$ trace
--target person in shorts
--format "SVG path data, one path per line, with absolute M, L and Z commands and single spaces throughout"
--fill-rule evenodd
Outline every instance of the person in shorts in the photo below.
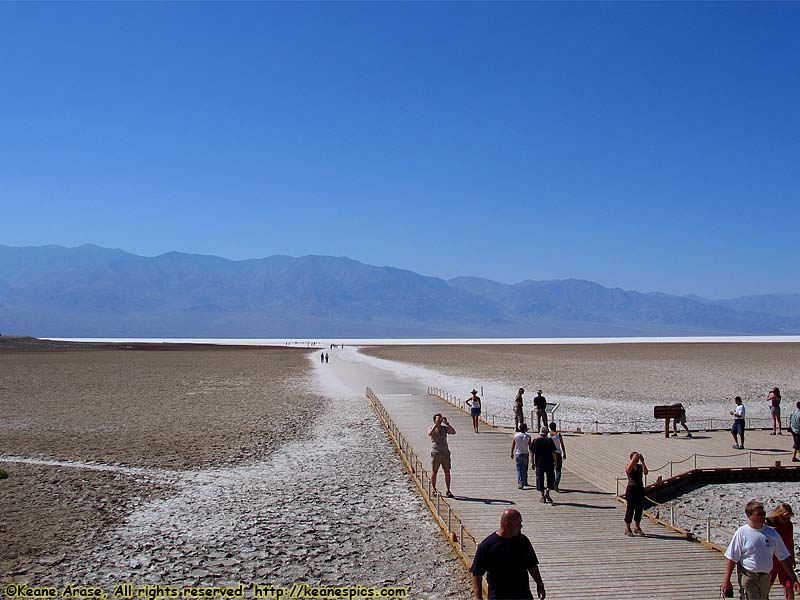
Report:
M 477 394 L 477 390 L 473 389 L 471 392 L 471 397 L 466 400 L 466 404 L 470 406 L 470 414 L 472 418 L 473 428 L 475 433 L 479 433 L 479 419 L 481 412 L 481 398 Z
M 770 435 L 782 435 L 781 414 L 781 406 L 780 408 L 781 396 L 780 391 L 778 387 L 774 387 L 768 394 L 767 401 L 770 402 L 770 413 L 772 417 L 772 424 L 773 430 Z
M 730 415 L 734 417 L 734 418 L 731 428 L 731 432 L 734 441 L 733 448 L 736 449 L 744 449 L 744 441 L 745 423 L 746 411 L 741 398 L 742 397 L 736 396 L 734 400 L 735 404 L 734 410 L 730 411 Z M 741 441 L 737 441 L 737 436 Z
M 686 424 L 686 411 L 681 402 L 671 404 L 672 407 L 680 409 L 680 414 L 673 419 L 673 430 L 672 437 L 678 437 L 678 432 L 677 427 L 679 423 L 680 423 L 687 433 L 686 437 L 691 438 L 693 437 L 691 432 Z
M 433 416 L 434 423 L 428 431 L 428 435 L 431 439 L 432 445 L 431 451 L 432 463 L 432 472 L 431 476 L 432 494 L 436 495 L 436 484 L 438 471 L 440 467 L 443 469 L 445 478 L 446 488 L 446 495 L 449 499 L 454 497 L 450 489 L 451 481 L 451 457 L 447 439 L 447 435 L 455 435 L 456 431 L 447 421 L 446 417 L 438 413 Z
M 793 453 L 792 462 L 800 462 L 800 458 L 798 458 L 798 453 L 800 453 L 800 402 L 797 402 L 795 410 L 791 414 L 789 420 L 789 425 L 793 438 Z

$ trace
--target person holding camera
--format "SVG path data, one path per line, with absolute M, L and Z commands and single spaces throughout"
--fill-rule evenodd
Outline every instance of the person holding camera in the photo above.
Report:
M 431 438 L 432 446 L 431 452 L 432 462 L 431 484 L 433 489 L 432 495 L 436 496 L 436 484 L 438 471 L 441 466 L 444 472 L 446 487 L 446 495 L 449 499 L 454 497 L 450 489 L 451 481 L 451 458 L 447 440 L 447 435 L 456 435 L 456 430 L 448 423 L 447 418 L 438 413 L 433 416 L 434 422 L 427 434 Z
M 724 555 L 727 560 L 725 574 L 720 588 L 725 597 L 733 597 L 733 589 L 730 581 L 734 565 L 736 566 L 741 598 L 751 600 L 768 599 L 770 588 L 774 557 L 785 571 L 794 592 L 800 593 L 800 584 L 792 566 L 790 553 L 780 536 L 774 529 L 766 525 L 766 512 L 762 503 L 752 499 L 745 506 L 745 513 L 749 522 L 736 530 Z
M 630 461 L 625 470 L 627 475 L 628 481 L 625 493 L 625 497 L 627 505 L 624 519 L 625 525 L 625 535 L 631 537 L 635 534 L 641 536 L 645 535 L 641 528 L 641 520 L 645 498 L 643 478 L 648 472 L 643 455 L 635 451 L 630 453 Z M 631 522 L 635 522 L 635 527 L 633 531 L 631 529 Z

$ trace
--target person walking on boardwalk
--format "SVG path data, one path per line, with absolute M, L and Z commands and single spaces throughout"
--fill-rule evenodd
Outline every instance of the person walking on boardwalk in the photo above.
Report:
M 479 419 L 481 412 L 481 398 L 477 394 L 477 390 L 473 389 L 471 392 L 471 397 L 466 400 L 466 404 L 470 406 L 470 412 L 472 419 L 474 433 L 479 433 Z
M 790 554 L 789 562 L 794 570 L 796 564 L 794 548 L 793 528 L 793 524 L 791 520 L 793 516 L 793 512 L 789 504 L 781 503 L 767 516 L 767 525 L 771 526 L 780 536 Z M 770 578 L 770 589 L 777 577 L 784 592 L 784 596 L 785 600 L 794 600 L 795 597 L 792 583 L 786 573 L 781 567 L 780 563 L 776 557 L 773 557 L 773 566 Z
M 548 427 L 548 422 L 546 408 L 547 403 L 546 399 L 542 394 L 542 390 L 538 390 L 537 395 L 533 400 L 537 418 L 537 430 L 542 427 Z
M 541 494 L 541 502 L 546 503 L 554 503 L 550 495 L 550 491 L 554 486 L 555 475 L 554 470 L 556 459 L 556 450 L 554 442 L 548 436 L 549 429 L 543 426 L 540 431 L 540 436 L 535 439 L 531 444 L 531 454 L 533 454 L 534 462 L 536 470 L 536 483 L 537 489 Z
M 741 398 L 742 397 L 736 396 L 734 400 L 735 402 L 735 407 L 733 411 L 730 411 L 730 415 L 734 417 L 734 420 L 731 428 L 731 432 L 734 440 L 733 449 L 744 449 L 744 442 L 745 420 L 746 411 Z M 738 435 L 740 442 L 736 440 Z
M 516 509 L 510 508 L 504 511 L 501 516 L 499 529 L 485 538 L 477 547 L 471 568 L 474 600 L 483 600 L 482 579 L 486 573 L 489 600 L 532 600 L 533 596 L 530 588 L 529 573 L 536 583 L 538 599 L 544 600 L 546 596 L 545 587 L 538 566 L 539 562 L 529 538 L 521 533 L 522 525 L 522 516 Z
M 777 429 L 777 435 L 782 435 L 781 414 L 781 406 L 780 408 L 781 396 L 780 391 L 778 387 L 774 387 L 768 394 L 767 401 L 770 402 L 770 413 L 772 417 L 772 424 L 773 430 L 770 435 L 776 435 L 776 427 Z
M 431 452 L 432 462 L 432 466 L 431 483 L 433 491 L 433 495 L 437 494 L 436 487 L 437 476 L 440 465 L 444 472 L 446 488 L 446 495 L 449 499 L 454 497 L 450 489 L 451 483 L 451 456 L 447 440 L 447 435 L 455 435 L 456 431 L 441 414 L 437 413 L 433 417 L 434 422 L 428 432 L 428 436 L 431 438 L 432 446 Z
M 527 425 L 523 422 L 520 426 L 520 431 L 515 434 L 512 441 L 511 454 L 511 458 L 515 460 L 518 486 L 518 490 L 528 486 L 528 474 L 531 439 L 527 433 Z
M 566 451 L 563 438 L 561 434 L 558 430 L 555 422 L 551 422 L 549 426 L 550 432 L 548 437 L 552 440 L 555 446 L 556 450 L 554 489 L 556 492 L 560 492 L 560 483 L 562 472 L 563 463 L 566 459 Z
M 793 439 L 793 453 L 792 462 L 800 462 L 800 458 L 798 458 L 798 453 L 800 453 L 800 402 L 797 402 L 795 410 L 790 414 L 789 424 Z
M 519 427 L 521 423 L 524 423 L 524 406 L 523 395 L 525 391 L 524 388 L 520 387 L 514 401 L 514 413 L 515 431 L 518 432 L 520 431 Z
M 627 506 L 624 518 L 626 536 L 633 537 L 634 533 L 641 536 L 645 535 L 641 527 L 641 520 L 645 496 L 644 491 L 643 476 L 649 473 L 643 455 L 635 451 L 630 454 L 630 461 L 625 470 L 627 476 L 628 482 L 625 493 L 625 497 Z M 631 529 L 631 522 L 635 522 L 635 527 L 633 531 Z
M 681 402 L 671 404 L 672 407 L 680 409 L 680 413 L 677 417 L 673 418 L 673 430 L 672 437 L 678 437 L 678 432 L 677 427 L 679 423 L 685 430 L 687 434 L 686 438 L 693 438 L 692 434 L 686 424 L 686 412 L 685 408 Z
M 748 519 L 748 523 L 739 528 L 734 534 L 724 554 L 727 560 L 725 573 L 721 587 L 723 594 L 729 594 L 732 586 L 730 581 L 734 565 L 736 565 L 741 600 L 766 600 L 769 596 L 770 576 L 773 565 L 773 559 L 777 559 L 791 581 L 794 592 L 800 593 L 800 583 L 792 568 L 789 551 L 778 533 L 766 524 L 766 514 L 763 503 L 753 500 L 745 504 L 745 513 Z

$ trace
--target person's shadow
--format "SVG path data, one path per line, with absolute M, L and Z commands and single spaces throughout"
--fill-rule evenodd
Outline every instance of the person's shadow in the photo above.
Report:
M 470 502 L 482 503 L 488 505 L 512 505 L 516 504 L 511 500 L 503 499 L 481 498 L 456 495 L 454 499 L 461 501 Z

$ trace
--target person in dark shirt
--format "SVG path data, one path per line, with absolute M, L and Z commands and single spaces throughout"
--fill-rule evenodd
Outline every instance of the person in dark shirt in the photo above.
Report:
M 502 513 L 499 529 L 485 538 L 478 546 L 471 568 L 474 600 L 482 600 L 482 576 L 487 574 L 488 600 L 533 600 L 528 574 L 536 581 L 538 599 L 543 600 L 546 595 L 543 581 L 538 566 L 538 559 L 529 539 L 521 533 L 522 525 L 522 516 L 516 509 L 510 508 Z
M 548 427 L 548 423 L 546 409 L 547 400 L 542 394 L 542 390 L 538 390 L 537 394 L 534 398 L 533 401 L 537 416 L 537 430 L 541 427 Z
M 541 502 L 548 503 L 554 503 L 550 495 L 550 490 L 555 487 L 555 474 L 554 469 L 556 461 L 556 448 L 553 440 L 548 437 L 549 429 L 543 426 L 540 431 L 540 436 L 535 439 L 531 444 L 531 453 L 533 456 L 536 472 L 536 485 L 541 494 Z
M 625 535 L 631 537 L 635 534 L 641 536 L 645 535 L 641 528 L 641 520 L 645 498 L 643 475 L 647 475 L 649 471 L 645 463 L 644 456 L 635 451 L 630 453 L 630 461 L 625 470 L 628 480 L 625 496 L 627 506 L 624 519 L 625 525 Z M 631 521 L 635 522 L 635 530 L 631 532 Z

